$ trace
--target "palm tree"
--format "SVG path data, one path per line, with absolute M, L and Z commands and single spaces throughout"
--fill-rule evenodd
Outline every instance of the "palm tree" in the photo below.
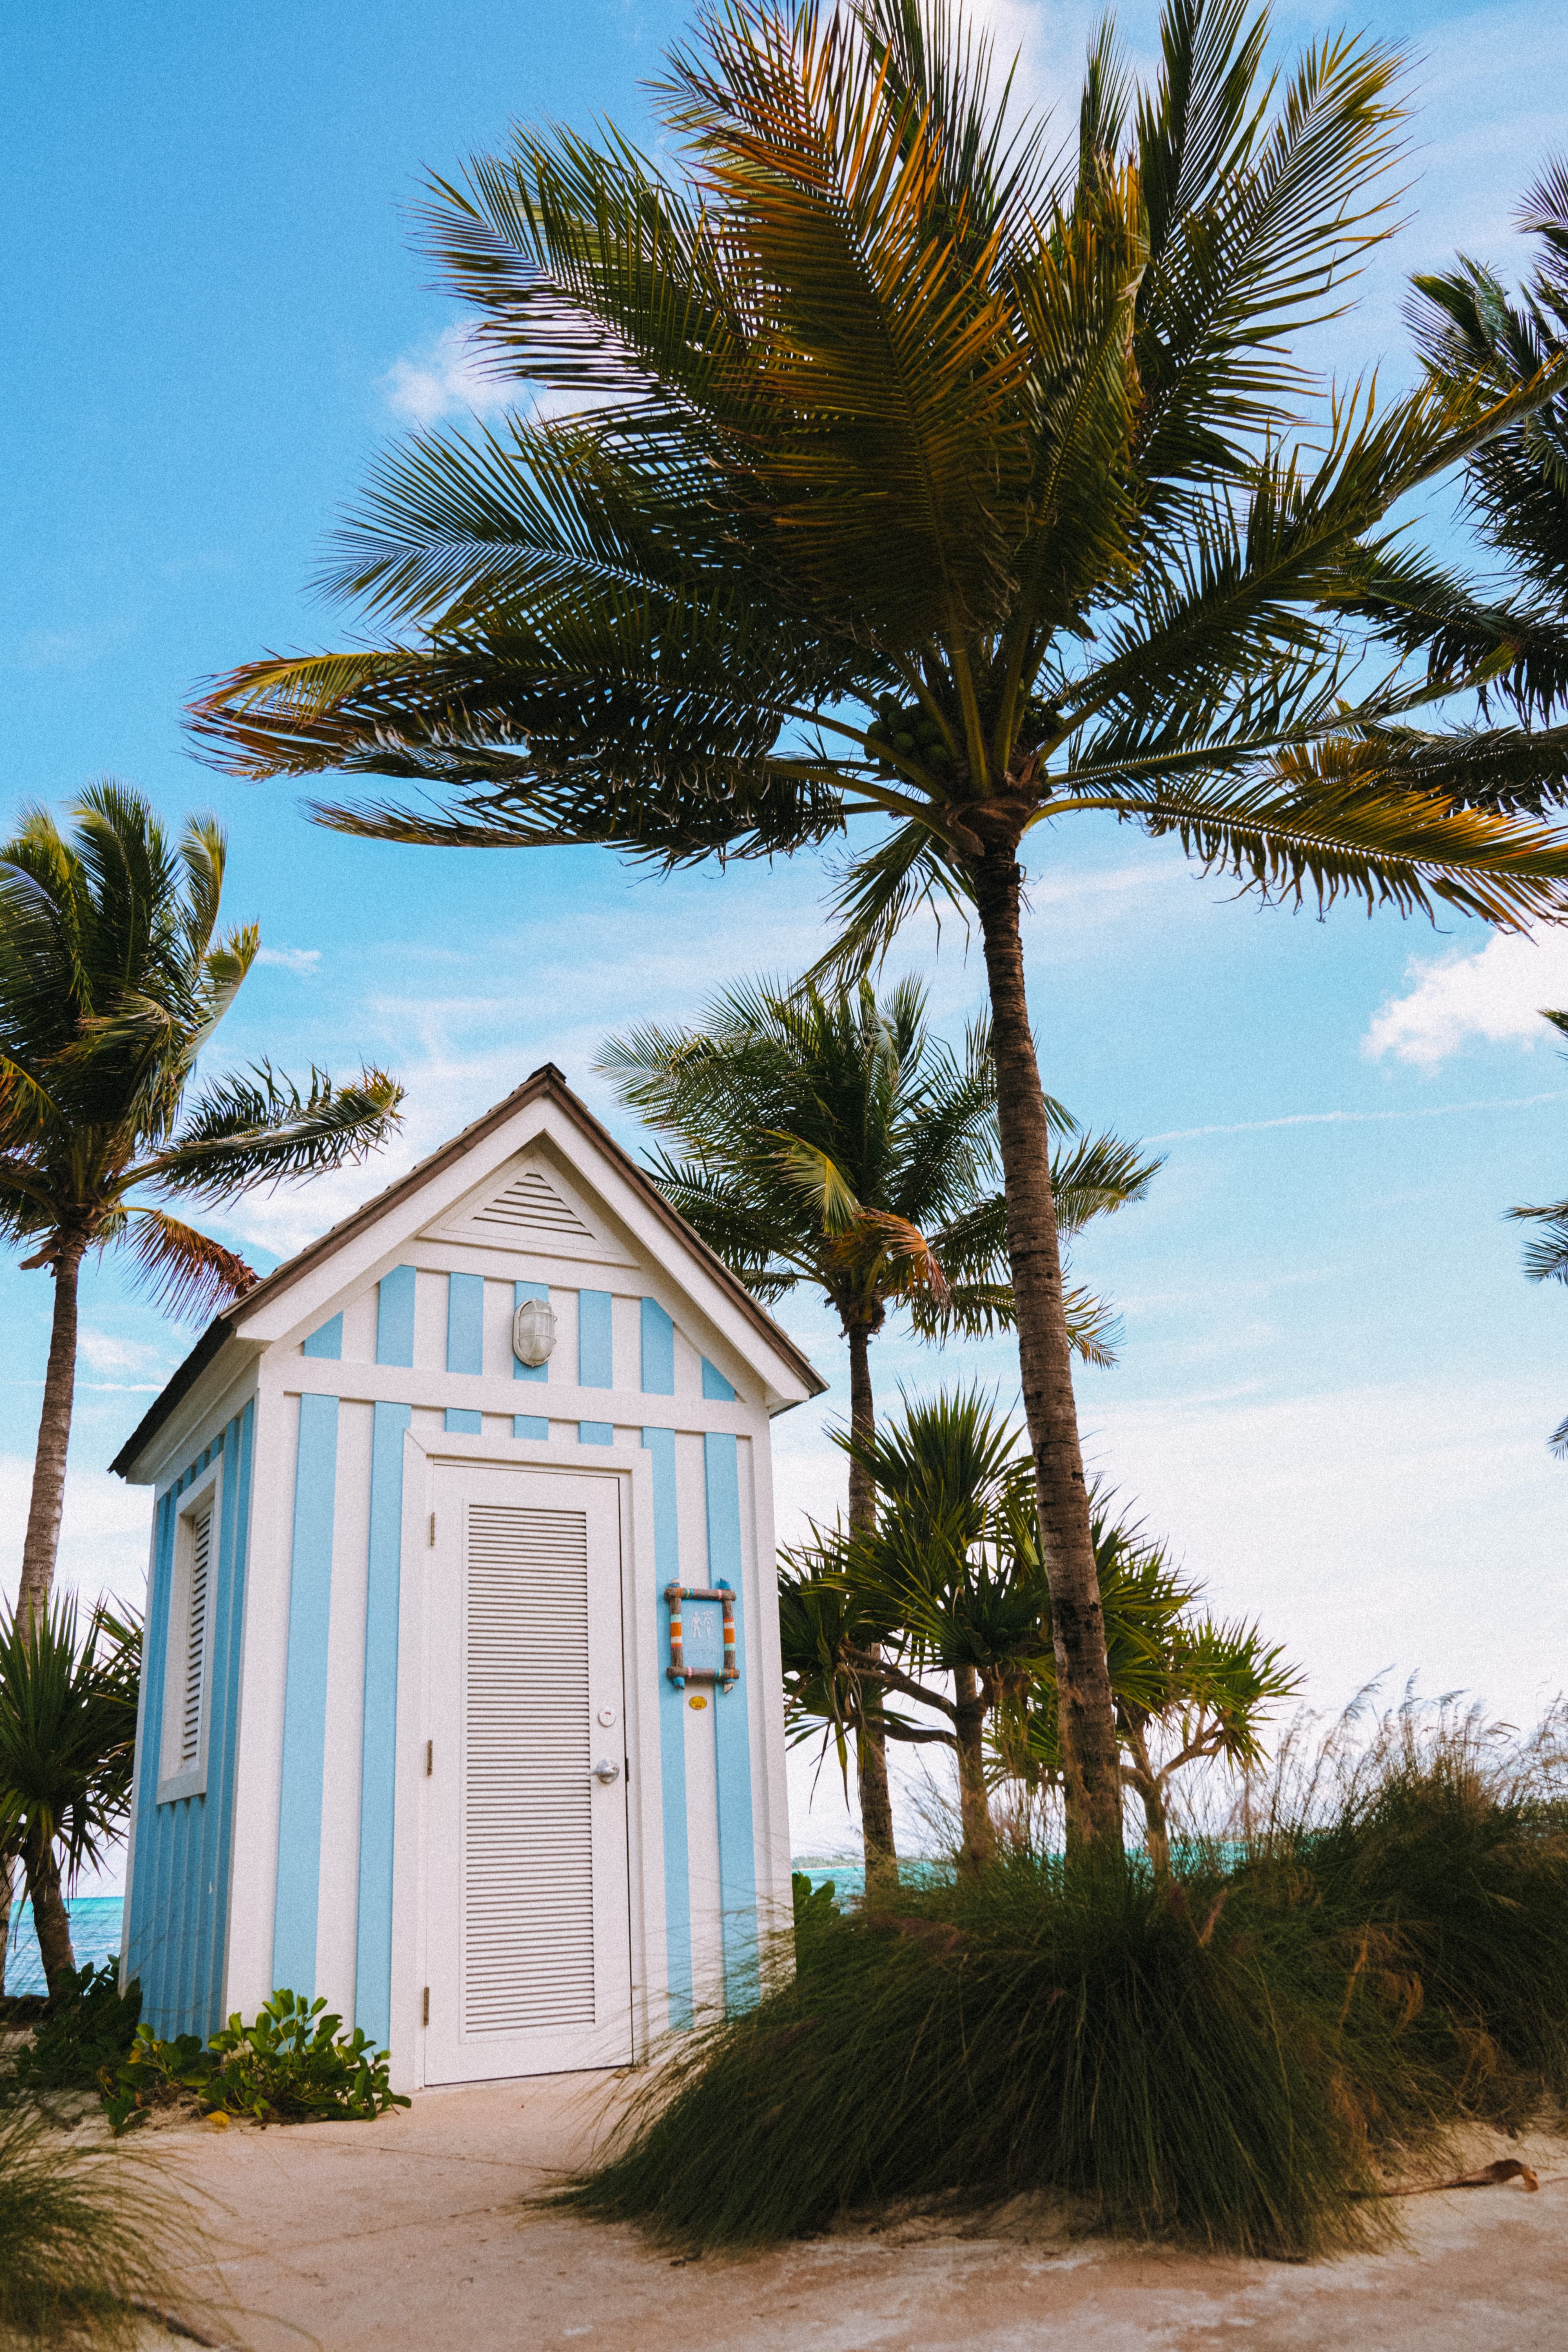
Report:
M 1510 424 L 1471 453 L 1464 475 L 1464 510 L 1498 570 L 1487 593 L 1434 571 L 1385 622 L 1402 627 L 1411 651 L 1425 650 L 1435 672 L 1464 665 L 1479 674 L 1481 714 L 1489 720 L 1500 703 L 1505 723 L 1473 729 L 1467 748 L 1477 785 L 1508 792 L 1508 805 L 1541 813 L 1559 775 L 1566 730 L 1550 722 L 1568 710 L 1568 394 L 1559 394 Z M 1430 379 L 1443 392 L 1478 382 L 1500 399 L 1568 360 L 1568 163 L 1549 167 L 1519 208 L 1519 226 L 1541 237 L 1543 247 L 1517 302 L 1493 271 L 1461 255 L 1453 271 L 1416 276 L 1407 317 Z M 1431 756 L 1426 738 L 1412 734 L 1401 745 L 1412 774 Z
M 68 1595 L 42 1612 L 16 1610 L 0 1624 L 0 1853 L 8 1868 L 20 1860 L 49 1991 L 74 1965 L 63 1887 L 100 1857 L 125 1823 L 130 1809 L 142 1648 L 141 1623 L 120 1619 L 101 1601 L 91 1612 L 84 1633 L 79 1634 L 76 1597 Z
M 304 1091 L 264 1065 L 207 1082 L 188 1100 L 197 1061 L 255 961 L 260 940 L 253 925 L 216 936 L 226 844 L 215 821 L 193 818 L 172 845 L 143 798 L 108 782 L 83 794 L 68 840 L 47 812 L 32 811 L 0 853 L 0 1236 L 28 1248 L 23 1265 L 50 1271 L 55 1286 L 52 1325 L 17 1605 L 20 1617 L 47 1609 L 56 1563 L 74 1392 L 79 1272 L 88 1253 L 128 1247 L 143 1285 L 172 1313 L 205 1312 L 244 1293 L 258 1277 L 235 1253 L 169 1213 L 159 1202 L 224 1203 L 248 1189 L 351 1163 L 386 1139 L 395 1124 L 403 1089 L 377 1068 L 342 1087 L 315 1068 Z
M 1532 1280 L 1568 1283 L 1568 1199 L 1538 1206 L 1516 1206 L 1508 1213 L 1511 1218 L 1530 1223 L 1540 1228 L 1525 1246 L 1524 1262 L 1526 1275 Z M 1568 1460 L 1568 1416 L 1552 1433 L 1548 1444 L 1558 1459 Z M 1543 1010 L 1542 1017 L 1568 1037 L 1568 1010 Z
M 1111 1496 L 1097 1486 L 1092 1516 L 1098 1571 L 1108 1633 L 1108 1657 L 1123 1759 L 1121 1777 L 1143 1813 L 1145 1849 L 1156 1877 L 1170 1880 L 1169 1794 L 1175 1776 L 1194 1763 L 1217 1759 L 1245 1769 L 1259 1760 L 1265 1710 L 1298 1693 L 1304 1678 L 1278 1645 L 1267 1643 L 1256 1623 L 1220 1621 L 1200 1607 L 1202 1588 L 1181 1577 L 1165 1545 L 1149 1538 L 1139 1523 L 1111 1515 Z M 998 1769 L 1032 1789 L 1063 1783 L 1055 1677 L 1048 1670 L 1028 1693 L 1026 1706 L 997 1720 L 994 1741 Z
M 925 1718 L 887 1711 L 886 1733 L 895 1740 L 947 1747 L 957 1765 L 964 1867 L 977 1873 L 994 1853 L 997 1835 L 990 1795 L 998 1780 L 1060 1788 L 1064 1780 L 1049 1598 L 1033 1507 L 1033 1462 L 1016 1433 L 979 1392 L 969 1389 L 911 1404 L 868 1443 L 848 1431 L 836 1441 L 873 1470 L 888 1501 L 879 1524 L 866 1537 L 836 1528 L 785 1553 L 780 1603 L 787 1719 L 796 1736 L 843 1739 L 864 1722 L 874 1692 L 917 1701 Z M 1176 1773 L 1216 1757 L 1244 1767 L 1258 1759 L 1265 1708 L 1295 1694 L 1302 1677 L 1252 1624 L 1219 1622 L 1198 1609 L 1201 1593 L 1098 1484 L 1091 1496 L 1091 1524 L 1126 1790 L 1136 1796 L 1144 1815 L 1146 1849 L 1157 1877 L 1170 1878 L 1169 1788 Z
M 876 1426 L 869 1349 L 891 1307 L 907 1306 L 917 1331 L 930 1339 L 982 1335 L 1014 1321 L 995 1140 L 995 1067 L 984 1025 L 971 1031 L 962 1060 L 929 1033 L 925 990 L 907 979 L 879 1003 L 868 982 L 828 997 L 812 986 L 739 986 L 719 996 L 697 1029 L 669 1032 L 647 1025 L 607 1043 L 599 1060 L 622 1101 L 668 1139 L 682 1157 L 655 1151 L 647 1168 L 666 1197 L 759 1297 L 772 1305 L 805 1286 L 818 1290 L 837 1318 L 849 1354 L 851 1432 L 868 1443 Z M 1058 1223 L 1064 1233 L 1141 1196 L 1162 1163 L 1108 1136 L 1079 1139 L 1052 1162 Z M 880 1712 L 870 1692 L 857 1733 L 858 1778 L 868 1880 L 894 1866 L 896 1853 Z M 1079 1290 L 1066 1301 L 1075 1347 L 1089 1360 L 1109 1361 L 1108 1317 L 1099 1301 Z M 875 1484 L 860 1453 L 849 1454 L 848 1525 L 852 1537 L 869 1535 L 875 1521 Z M 1076 1136 L 1076 1122 L 1054 1101 L 1047 1107 L 1058 1136 Z
M 816 848 L 863 818 L 837 899 L 839 966 L 868 969 L 914 907 L 952 901 L 978 922 L 984 951 L 1021 1373 L 1050 1580 L 1072 1834 L 1121 1851 L 1121 1780 L 1050 1178 L 1050 1127 L 1025 992 L 1020 852 L 1071 815 L 1129 822 L 1265 897 L 1461 910 L 1506 926 L 1563 909 L 1568 839 L 1505 811 L 1503 771 L 1476 782 L 1460 738 L 1437 742 L 1418 780 L 1391 774 L 1384 727 L 1469 675 L 1406 677 L 1401 593 L 1422 569 L 1384 525 L 1390 508 L 1548 397 L 1563 377 L 1554 365 L 1504 397 L 1433 383 L 1380 411 L 1363 389 L 1310 406 L 1316 381 L 1289 354 L 1291 331 L 1337 310 L 1362 258 L 1394 226 L 1397 58 L 1373 43 L 1327 37 L 1279 81 L 1266 74 L 1267 19 L 1239 0 L 1167 0 L 1156 82 L 1134 89 L 1106 31 L 1092 48 L 1070 154 L 991 77 L 989 50 L 946 0 L 734 0 L 708 9 L 660 85 L 665 157 L 563 130 L 517 130 L 510 151 L 434 186 L 426 226 L 447 286 L 472 303 L 494 368 L 546 389 L 551 411 L 491 432 L 420 436 L 383 465 L 327 578 L 386 633 L 372 648 L 250 662 L 216 686 L 194 714 L 212 755 L 247 774 L 375 774 L 425 786 L 407 801 L 319 803 L 321 821 L 365 836 L 447 845 L 600 843 L 663 865 Z

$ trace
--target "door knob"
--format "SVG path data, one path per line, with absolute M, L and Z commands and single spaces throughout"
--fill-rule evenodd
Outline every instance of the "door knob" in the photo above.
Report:
M 621 1765 L 613 1759 L 602 1759 L 593 1768 L 594 1777 L 602 1783 L 607 1785 L 613 1784 L 620 1776 Z

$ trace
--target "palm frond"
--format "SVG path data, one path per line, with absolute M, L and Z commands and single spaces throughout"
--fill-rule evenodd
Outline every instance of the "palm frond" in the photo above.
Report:
M 262 1181 L 277 1183 L 353 1163 L 388 1140 L 399 1124 L 404 1088 L 385 1073 L 370 1067 L 347 1085 L 335 1085 L 327 1073 L 313 1068 L 305 1090 L 262 1063 L 213 1083 L 192 1102 L 166 1149 L 149 1158 L 126 1177 L 126 1183 L 148 1182 L 170 1193 L 196 1193 L 217 1201 Z
M 160 1310 L 178 1321 L 204 1320 L 232 1304 L 256 1286 L 259 1276 L 243 1259 L 211 1237 L 156 1209 L 132 1206 L 127 1210 L 126 1237 L 137 1269 L 133 1286 Z

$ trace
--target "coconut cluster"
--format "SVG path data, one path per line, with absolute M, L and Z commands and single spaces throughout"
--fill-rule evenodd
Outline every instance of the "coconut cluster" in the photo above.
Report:
M 867 739 L 883 772 L 898 772 L 891 753 L 899 754 L 904 759 L 916 758 L 931 769 L 942 770 L 952 767 L 952 756 L 943 739 L 942 730 L 921 705 L 902 706 L 891 695 L 879 698 L 878 715 L 867 730 Z

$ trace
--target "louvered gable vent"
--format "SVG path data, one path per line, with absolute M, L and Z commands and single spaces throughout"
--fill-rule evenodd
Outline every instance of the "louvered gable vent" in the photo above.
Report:
M 510 1238 L 533 1235 L 577 1239 L 592 1239 L 590 1228 L 536 1169 L 524 1170 L 504 1190 L 473 1213 L 473 1223 Z

